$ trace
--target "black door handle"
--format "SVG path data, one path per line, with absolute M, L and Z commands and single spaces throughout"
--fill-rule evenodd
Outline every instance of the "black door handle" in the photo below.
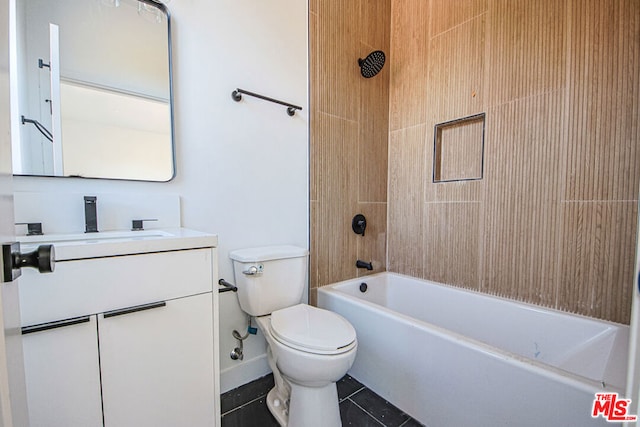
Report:
M 2 251 L 4 263 L 3 272 L 3 282 L 10 282 L 21 276 L 21 267 L 30 267 L 37 268 L 40 273 L 49 273 L 54 271 L 55 267 L 55 253 L 54 246 L 50 244 L 38 246 L 37 250 L 27 253 L 22 254 L 19 241 L 10 243 L 2 244 Z

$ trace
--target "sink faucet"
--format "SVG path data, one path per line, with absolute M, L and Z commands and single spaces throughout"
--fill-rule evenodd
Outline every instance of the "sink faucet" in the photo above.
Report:
M 97 219 L 97 196 L 84 196 L 85 223 L 85 233 L 91 233 L 98 232 Z

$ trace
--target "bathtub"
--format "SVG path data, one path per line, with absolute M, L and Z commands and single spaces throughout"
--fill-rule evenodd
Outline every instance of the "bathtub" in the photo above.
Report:
M 352 323 L 357 332 L 358 352 L 350 374 L 381 396 L 429 427 L 562 426 L 596 426 L 613 425 L 601 417 L 591 417 L 595 393 L 624 392 L 627 362 L 628 326 L 582 317 L 392 273 L 381 273 L 323 287 L 318 290 L 318 305 L 342 315 Z M 361 283 L 366 283 L 366 292 L 360 292 Z

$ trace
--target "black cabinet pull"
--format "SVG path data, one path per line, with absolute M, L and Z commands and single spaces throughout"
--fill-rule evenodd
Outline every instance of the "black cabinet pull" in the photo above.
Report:
M 126 308 L 109 311 L 104 313 L 103 317 L 106 318 L 118 316 L 132 313 L 156 308 L 165 307 L 167 302 L 161 301 L 157 302 L 135 306 Z
M 22 327 L 20 332 L 24 335 L 32 333 L 44 331 L 78 324 L 85 323 L 90 321 L 90 316 L 83 316 L 79 317 L 62 320 L 34 325 Z

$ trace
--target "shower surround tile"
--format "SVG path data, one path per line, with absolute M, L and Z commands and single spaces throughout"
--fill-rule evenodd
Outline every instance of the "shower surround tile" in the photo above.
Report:
M 454 203 L 425 203 L 424 223 L 423 227 L 425 240 L 423 244 L 424 269 L 428 274 L 428 279 L 439 282 L 476 290 L 480 290 L 482 261 L 482 219 L 481 214 L 482 204 L 478 202 L 456 202 Z
M 395 1 L 391 2 L 391 41 L 392 59 L 390 63 L 390 97 L 389 101 L 390 115 L 390 132 L 424 123 L 427 109 L 427 104 L 431 98 L 427 92 L 427 76 L 425 72 L 428 68 L 429 24 L 429 2 L 421 0 Z
M 389 191 L 388 260 L 389 270 L 477 289 L 484 292 L 622 323 L 629 321 L 634 259 L 633 239 L 636 234 L 638 187 L 640 180 L 640 102 L 640 2 L 629 0 L 612 2 L 570 0 L 566 2 L 514 2 L 497 0 L 449 2 L 442 0 L 425 1 L 426 14 L 410 1 L 392 1 L 392 65 L 390 82 Z M 484 177 L 478 181 L 432 184 L 433 124 L 485 111 Z M 420 145 L 411 128 L 417 123 L 426 126 L 424 145 Z M 418 28 L 428 28 L 430 37 L 426 49 L 415 48 L 415 41 L 424 37 Z M 424 170 L 416 164 L 419 149 L 424 149 Z M 422 94 L 427 103 L 415 102 L 410 93 Z M 424 206 L 415 191 L 424 188 Z
M 313 1 L 310 28 L 310 88 L 312 107 L 310 129 L 311 211 L 311 290 L 337 281 L 354 278 L 363 273 L 354 266 L 358 258 L 373 262 L 378 272 L 386 269 L 386 212 L 387 192 L 390 53 L 389 52 L 391 0 Z M 387 63 L 377 75 L 367 79 L 361 76 L 357 58 L 365 58 L 372 50 L 383 50 L 387 55 Z M 367 210 L 368 229 L 364 238 L 355 234 L 351 228 L 352 217 L 362 210 Z
M 360 46 L 360 0 L 353 1 L 320 1 L 318 8 L 318 41 L 321 47 L 317 52 L 318 81 L 316 83 L 319 90 L 319 97 L 318 101 L 319 111 L 334 116 L 353 121 L 358 121 L 360 115 L 359 111 L 360 103 L 359 95 L 360 75 L 356 60 L 361 57 Z
M 590 1 L 572 1 L 570 11 L 573 35 L 570 40 L 570 64 L 571 79 L 568 83 L 567 103 L 569 108 L 567 122 L 569 147 L 566 172 L 566 183 L 563 200 L 624 201 L 637 200 L 640 171 L 640 119 L 640 46 L 640 5 L 638 1 L 621 0 L 609 2 Z
M 566 70 L 567 56 L 566 46 L 567 38 L 567 2 L 559 1 L 529 2 L 521 2 L 490 0 L 487 15 L 487 38 L 486 51 L 489 106 L 496 106 L 512 101 L 564 88 L 567 76 Z
M 388 234 L 388 262 L 389 270 L 418 277 L 423 277 L 423 259 L 421 247 L 423 249 L 424 181 L 425 168 L 423 163 L 425 146 L 424 144 L 425 126 L 421 125 L 390 133 L 389 165 L 389 185 Z
M 429 42 L 429 65 L 425 72 L 428 76 L 427 92 L 429 101 L 428 107 L 424 117 L 432 129 L 436 124 L 459 119 L 484 112 L 486 107 L 485 98 L 485 61 L 486 17 L 484 14 L 470 20 L 463 25 L 458 26 L 433 38 Z
M 387 203 L 358 203 L 358 212 L 364 215 L 367 220 L 367 225 L 364 236 L 357 236 L 357 259 L 372 263 L 373 270 L 357 269 L 357 275 L 361 276 L 386 271 L 386 248 L 387 236 L 386 232 L 387 216 Z
M 333 282 L 355 277 L 355 263 L 357 255 L 357 236 L 351 229 L 352 218 L 357 213 L 358 176 L 352 172 L 357 163 L 358 147 L 358 123 L 321 113 L 318 122 L 319 129 L 317 141 L 318 147 L 314 150 L 318 156 L 315 160 L 321 173 L 318 184 L 318 194 L 317 211 L 314 215 L 318 222 L 321 232 L 312 237 L 312 246 L 317 248 L 317 274 L 317 285 L 322 286 Z
M 563 285 L 558 288 L 558 299 L 567 309 L 594 317 L 607 319 L 628 324 L 631 306 L 630 289 L 634 274 L 634 264 L 627 261 L 627 254 L 635 254 L 636 236 L 635 231 L 638 212 L 636 201 L 626 202 L 566 202 L 562 204 L 563 208 L 562 264 L 560 282 Z
M 482 291 L 555 308 L 557 285 L 560 225 L 561 212 L 559 200 L 562 182 L 564 144 L 563 139 L 564 91 L 555 91 L 518 100 L 489 109 L 487 116 L 490 123 L 487 127 L 485 153 L 488 162 L 485 179 L 483 256 L 484 260 Z

